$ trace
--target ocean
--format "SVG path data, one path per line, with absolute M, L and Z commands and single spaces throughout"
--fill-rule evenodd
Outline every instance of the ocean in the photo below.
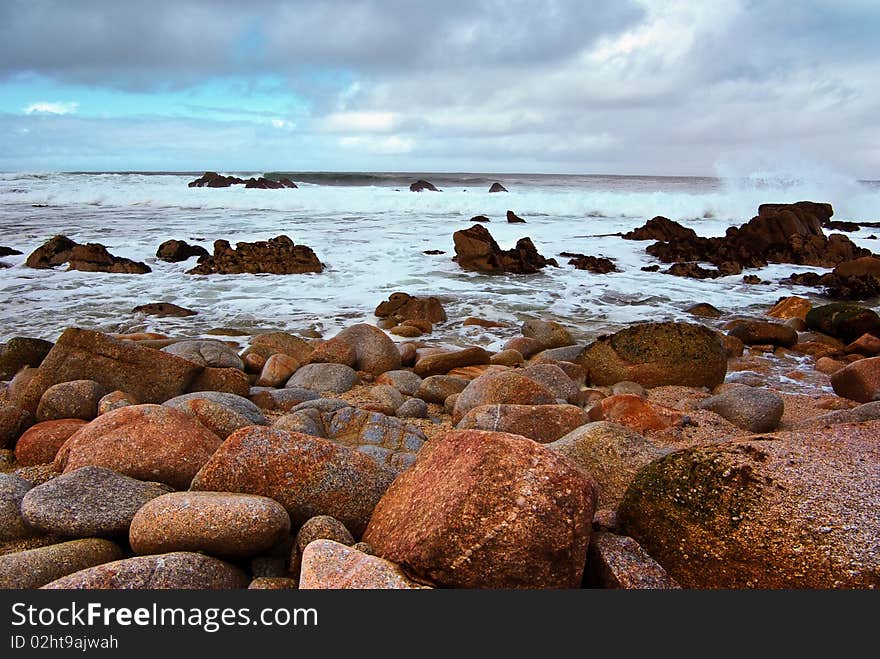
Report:
M 777 281 L 793 273 L 824 269 L 783 264 L 742 273 L 758 275 L 771 284 L 743 284 L 742 275 L 698 281 L 640 269 L 657 261 L 643 251 L 650 242 L 626 241 L 613 234 L 629 231 L 657 214 L 672 218 L 708 237 L 753 218 L 760 203 L 806 200 L 832 203 L 837 220 L 880 221 L 880 183 L 829 177 L 820 180 L 759 174 L 723 178 L 419 173 L 283 173 L 298 184 L 299 189 L 189 188 L 186 184 L 203 172 L 153 173 L 114 173 L 0 173 L 0 245 L 20 250 L 24 254 L 0 258 L 10 268 L 0 269 L 0 342 L 19 335 L 53 340 L 69 325 L 109 332 L 151 331 L 176 336 L 248 336 L 275 329 L 325 338 L 356 322 L 375 323 L 374 307 L 396 291 L 439 297 L 450 318 L 433 340 L 455 345 L 480 345 L 497 350 L 529 318 L 555 319 L 571 327 L 582 341 L 640 320 L 691 320 L 685 309 L 697 302 L 709 302 L 731 316 L 762 313 L 780 297 L 795 294 L 819 300 L 814 289 L 780 285 Z M 211 249 L 214 240 L 245 241 L 264 240 L 282 234 L 311 247 L 327 268 L 321 274 L 287 275 L 196 276 L 185 274 L 196 262 L 166 263 L 155 258 L 157 247 L 168 238 L 182 239 Z M 462 271 L 453 261 L 453 231 L 471 226 L 470 217 L 481 214 L 492 219 L 486 226 L 503 249 L 512 247 L 517 239 L 529 235 L 542 255 L 557 258 L 561 266 L 532 275 L 488 275 Z M 113 254 L 145 262 L 153 273 L 132 275 L 36 270 L 23 266 L 28 254 L 57 233 L 81 243 L 100 242 Z M 564 251 L 613 258 L 621 272 L 600 275 L 574 269 L 557 255 Z M 175 303 L 199 314 L 188 318 L 149 317 L 131 313 L 134 306 L 157 301 Z M 880 252 L 875 228 L 848 234 L 858 245 Z M 496 329 L 460 325 L 470 315 L 508 323 Z M 410 193 L 408 185 L 420 178 L 433 182 L 442 192 Z M 507 209 L 526 219 L 526 224 L 506 223 Z M 510 192 L 489 194 L 488 187 L 497 180 Z M 262 172 L 222 172 L 247 178 Z M 445 254 L 425 255 L 426 250 L 443 250 Z

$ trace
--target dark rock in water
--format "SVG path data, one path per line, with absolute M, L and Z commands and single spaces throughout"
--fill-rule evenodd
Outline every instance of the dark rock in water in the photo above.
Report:
M 485 223 L 489 223 L 491 220 L 487 216 L 483 215 L 478 215 L 471 218 L 470 219 L 471 222 Z
M 793 346 L 798 340 L 797 332 L 791 326 L 763 321 L 744 321 L 729 330 L 729 334 L 739 339 L 746 345 L 765 345 L 769 344 L 787 347 Z
M 63 235 L 56 235 L 39 247 L 26 258 L 26 266 L 37 269 L 45 269 L 61 265 L 69 260 L 73 249 L 77 243 Z
M 284 234 L 266 241 L 260 241 L 252 243 L 238 242 L 234 250 L 227 240 L 214 241 L 214 255 L 200 257 L 198 265 L 186 274 L 240 274 L 244 273 L 297 274 L 322 271 L 324 267 L 310 247 L 303 245 L 295 245 L 291 239 Z
M 489 193 L 508 192 L 508 191 L 503 185 L 498 182 L 494 182 L 489 189 Z
M 82 245 L 76 245 L 71 252 L 68 269 L 89 272 L 102 272 L 126 274 L 143 274 L 151 272 L 151 268 L 142 262 L 138 262 L 125 258 L 112 255 L 103 245 L 95 243 L 90 243 Z
M 283 187 L 288 188 L 294 189 L 299 188 L 293 181 L 286 177 L 283 178 L 279 179 L 278 183 L 281 183 Z
M 643 271 L 648 272 L 655 272 L 659 271 L 660 267 L 659 265 L 655 264 L 654 265 L 646 266 L 639 268 Z
M 705 303 L 698 303 L 686 309 L 686 312 L 697 317 L 712 318 L 722 317 L 723 313 L 711 304 Z
M 428 255 L 441 255 L 446 253 L 445 251 L 441 250 L 426 250 L 422 253 Z
M 198 313 L 171 303 L 161 302 L 156 303 L 152 303 L 136 306 L 131 313 L 142 313 L 146 315 L 178 317 L 186 317 L 195 315 Z
M 38 367 L 42 361 L 52 348 L 54 343 L 41 339 L 25 337 L 12 337 L 0 351 L 0 379 L 9 379 L 25 366 Z
M 859 247 L 839 233 L 826 238 L 822 228 L 833 212 L 830 205 L 810 202 L 798 202 L 794 204 L 765 204 L 759 207 L 759 215 L 740 227 L 730 227 L 723 238 L 679 237 L 650 245 L 645 251 L 665 262 L 711 262 L 724 274 L 737 274 L 744 268 L 764 267 L 769 263 L 793 263 L 832 268 L 843 261 L 871 254 L 868 250 Z M 734 272 L 726 264 L 735 264 Z M 686 272 L 670 274 L 690 274 Z
M 0 257 L 5 256 L 17 255 L 21 255 L 23 253 L 15 249 L 3 246 L 0 246 Z
M 508 210 L 506 215 L 508 223 L 525 223 L 526 220 L 516 215 L 512 210 Z
M 187 187 L 209 187 L 213 188 L 228 187 L 234 184 L 241 184 L 245 181 L 237 177 L 221 175 L 215 172 L 206 172 L 203 176 L 190 182 Z
M 805 318 L 808 328 L 839 338 L 846 342 L 850 342 L 867 333 L 880 337 L 880 316 L 871 309 L 856 304 L 844 302 L 836 302 L 831 304 L 814 307 L 808 312 Z
M 547 259 L 538 253 L 530 238 L 523 238 L 518 241 L 515 248 L 511 250 L 501 250 L 487 229 L 480 225 L 474 225 L 468 229 L 457 231 L 453 234 L 456 255 L 454 259 L 463 269 L 489 273 L 499 273 L 504 272 L 522 274 L 531 274 L 548 265 L 557 266 L 555 259 Z
M 599 274 L 605 274 L 611 272 L 618 272 L 619 270 L 611 259 L 604 257 L 598 257 L 575 253 L 564 252 L 559 255 L 562 257 L 569 257 L 568 264 L 573 266 L 579 270 L 584 270 Z
M 380 318 L 389 318 L 399 324 L 406 320 L 425 320 L 433 324 L 447 321 L 447 315 L 440 302 L 436 297 L 415 297 L 403 292 L 396 292 L 391 295 L 387 301 L 383 301 L 376 307 L 374 314 Z
M 757 275 L 751 274 L 753 275 L 745 275 L 742 279 L 743 283 L 753 285 L 757 284 L 768 283 L 763 281 Z
M 251 178 L 245 181 L 245 188 L 252 189 L 281 189 L 285 187 L 282 183 L 263 177 L 256 178 Z
M 674 221 L 662 216 L 657 216 L 646 222 L 646 224 L 623 235 L 623 238 L 629 240 L 655 240 L 659 241 L 682 240 L 693 239 L 697 238 L 696 232 L 692 229 L 687 228 Z
M 156 257 L 161 260 L 169 262 L 179 262 L 184 261 L 194 256 L 200 257 L 208 255 L 208 251 L 203 247 L 199 245 L 191 245 L 184 241 L 172 239 L 164 242 L 160 245 L 156 253 Z
M 422 180 L 421 179 L 414 183 L 409 186 L 410 191 L 417 192 L 426 191 L 424 190 L 440 192 L 441 191 L 428 181 Z
M 823 224 L 823 228 L 848 232 L 860 231 L 860 225 L 856 223 L 847 221 L 828 221 Z

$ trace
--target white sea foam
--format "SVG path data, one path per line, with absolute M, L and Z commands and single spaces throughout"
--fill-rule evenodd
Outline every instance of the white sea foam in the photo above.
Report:
M 741 275 L 703 282 L 640 270 L 656 260 L 643 253 L 647 243 L 622 240 L 613 234 L 630 230 L 656 215 L 664 215 L 696 229 L 700 235 L 722 235 L 727 227 L 748 221 L 762 202 L 830 201 L 839 219 L 880 220 L 880 189 L 830 176 L 826 187 L 821 180 L 774 175 L 736 176 L 728 180 L 603 177 L 499 177 L 511 192 L 490 195 L 471 178 L 445 176 L 442 193 L 410 193 L 405 185 L 316 185 L 302 182 L 297 190 L 211 189 L 186 187 L 192 175 L 0 173 L 0 245 L 17 248 L 25 254 L 2 259 L 15 267 L 0 271 L 0 341 L 19 334 L 55 339 L 63 328 L 74 324 L 108 331 L 149 330 L 197 336 L 214 327 L 228 327 L 252 333 L 273 329 L 316 330 L 328 336 L 354 321 L 376 322 L 371 310 L 394 291 L 440 296 L 450 316 L 448 336 L 496 347 L 515 333 L 516 324 L 529 317 L 554 317 L 575 327 L 582 338 L 635 321 L 688 318 L 685 308 L 701 300 L 736 314 L 763 309 L 785 293 L 812 295 L 810 289 L 742 284 Z M 224 238 L 232 242 L 262 240 L 281 234 L 312 247 L 328 269 L 317 275 L 285 276 L 254 275 L 198 277 L 184 274 L 195 263 L 169 264 L 155 259 L 157 245 L 172 237 L 211 247 L 212 240 Z M 452 233 L 478 214 L 490 216 L 489 230 L 503 248 L 512 247 L 518 238 L 529 235 L 547 258 L 565 251 L 612 257 L 622 271 L 602 276 L 572 269 L 559 257 L 562 267 L 527 276 L 489 276 L 463 272 L 453 261 Z M 22 265 L 27 254 L 59 232 L 79 242 L 101 242 L 114 254 L 146 262 L 154 271 L 146 276 L 33 270 Z M 135 317 L 130 311 L 136 305 L 156 301 L 172 302 L 196 310 L 200 315 L 182 319 Z M 507 321 L 512 327 L 498 331 L 459 325 L 468 314 Z M 777 264 L 755 273 L 770 281 L 813 268 Z M 862 246 L 877 249 L 867 228 L 850 236 Z M 505 214 L 509 208 L 527 220 L 527 224 L 507 224 Z M 424 255 L 424 250 L 445 250 L 443 255 Z

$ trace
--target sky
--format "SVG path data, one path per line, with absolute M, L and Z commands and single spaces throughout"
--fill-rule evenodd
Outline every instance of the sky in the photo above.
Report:
M 148 3 L 95 0 L 0 0 L 0 171 L 293 171 L 522 172 L 688 175 L 727 175 L 767 168 L 819 168 L 860 178 L 880 179 L 880 3 L 875 0 L 547 0 L 543 1 L 415 0 L 152 0 Z

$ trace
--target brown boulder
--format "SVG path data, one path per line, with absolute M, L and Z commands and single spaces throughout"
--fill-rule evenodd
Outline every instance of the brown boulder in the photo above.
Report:
M 782 324 L 759 321 L 745 321 L 739 323 L 729 330 L 729 334 L 739 339 L 746 345 L 765 345 L 769 344 L 779 346 L 790 347 L 798 342 L 798 334 L 793 328 Z
M 831 384 L 834 391 L 837 395 L 862 403 L 867 403 L 880 399 L 880 357 L 871 357 L 856 361 L 833 373 L 831 377 Z
M 667 385 L 713 388 L 723 382 L 727 368 L 727 358 L 723 345 L 715 333 L 700 325 L 672 322 L 637 324 L 609 336 L 601 337 L 582 351 L 575 361 L 589 371 L 592 385 L 612 385 L 623 380 L 634 381 L 648 388 Z
M 27 466 L 39 464 L 52 463 L 58 451 L 68 438 L 87 423 L 81 419 L 57 419 L 36 424 L 23 433 L 15 445 L 15 461 L 22 466 Z
M 184 241 L 171 239 L 162 243 L 157 250 L 156 257 L 160 260 L 168 262 L 182 262 L 194 256 L 199 257 L 204 256 L 208 256 L 208 251 L 203 247 L 199 245 L 191 245 Z
M 776 318 L 783 319 L 798 318 L 804 320 L 812 307 L 812 303 L 806 298 L 795 296 L 790 296 L 780 299 L 767 313 L 767 315 Z
M 77 418 L 89 421 L 95 418 L 98 414 L 98 404 L 101 398 L 108 392 L 101 384 L 92 380 L 75 380 L 59 383 L 48 388 L 41 397 L 36 412 L 37 421 Z
M 414 371 L 419 377 L 426 378 L 436 375 L 443 375 L 456 368 L 477 365 L 489 364 L 492 356 L 484 349 L 480 347 L 471 347 L 453 352 L 430 355 L 418 360 L 415 365 Z
M 34 589 L 81 570 L 122 558 L 123 552 L 117 544 L 106 539 L 86 538 L 59 543 L 0 556 L 0 589 Z
M 334 337 L 335 341 L 346 343 L 355 351 L 355 363 L 352 368 L 376 375 L 392 370 L 401 369 L 401 355 L 394 342 L 383 330 L 368 324 L 362 323 L 354 325 L 343 330 Z
M 226 439 L 193 480 L 191 489 L 250 493 L 270 497 L 282 504 L 289 514 L 294 525 L 299 525 L 315 515 L 326 514 L 336 518 L 357 535 L 362 533 L 375 506 L 396 475 L 395 471 L 382 465 L 361 452 L 326 439 L 273 428 L 253 426 L 236 431 Z
M 67 328 L 40 365 L 40 380 L 45 389 L 57 383 L 87 379 L 97 381 L 109 391 L 118 390 L 128 392 L 139 400 L 149 403 L 160 402 L 185 392 L 202 368 L 192 362 L 154 349 L 141 346 L 134 342 L 119 340 L 98 332 L 75 328 Z
M 687 239 L 693 239 L 697 237 L 696 232 L 692 229 L 687 228 L 674 221 L 662 216 L 657 216 L 647 221 L 642 227 L 635 229 L 623 235 L 623 238 L 629 240 L 644 240 L 667 241 Z
M 489 193 L 508 192 L 508 191 L 502 184 L 498 182 L 494 182 L 490 187 L 488 191 Z
M 556 404 L 556 397 L 552 391 L 543 385 L 514 371 L 506 371 L 498 373 L 486 374 L 476 378 L 458 395 L 453 412 L 453 423 L 458 424 L 470 410 L 478 406 L 498 404 L 539 405 Z
M 244 351 L 243 355 L 256 354 L 268 359 L 272 354 L 281 353 L 294 357 L 300 364 L 306 363 L 313 350 L 312 346 L 302 338 L 285 332 L 271 332 L 257 335 L 251 342 L 248 348 Z
M 140 480 L 158 481 L 179 489 L 187 488 L 196 473 L 220 445 L 222 440 L 191 416 L 164 406 L 148 404 L 129 406 L 109 412 L 84 426 L 70 437 L 58 452 L 55 461 L 55 468 L 66 473 L 87 465 L 103 466 Z
M 447 315 L 440 302 L 436 297 L 415 297 L 402 292 L 396 292 L 389 296 L 388 300 L 380 303 L 373 312 L 378 318 L 388 318 L 397 323 L 401 323 L 406 320 L 425 320 L 432 324 L 447 321 Z
M 470 409 L 455 427 L 460 430 L 471 429 L 504 432 L 523 436 L 543 444 L 555 441 L 576 428 L 589 422 L 587 415 L 582 408 L 572 405 L 525 405 L 495 404 L 480 406 Z
M 523 238 L 517 241 L 515 248 L 502 251 L 487 229 L 481 225 L 476 224 L 468 229 L 456 231 L 453 235 L 456 255 L 454 259 L 462 269 L 488 273 L 508 273 L 527 274 L 536 273 L 540 269 L 549 265 L 558 265 L 554 259 L 547 259 L 538 253 L 530 238 Z
M 172 303 L 162 302 L 150 303 L 138 306 L 132 309 L 132 313 L 165 317 L 187 317 L 197 315 L 197 312 L 185 308 Z
M 296 370 L 300 367 L 300 363 L 293 357 L 281 353 L 277 353 L 272 355 L 267 359 L 255 384 L 257 386 L 278 387 L 284 384 Z
M 526 223 L 526 220 L 516 215 L 512 210 L 508 210 L 506 214 L 506 218 L 508 223 Z
M 680 450 L 652 463 L 640 470 L 617 511 L 622 530 L 637 540 L 684 588 L 782 589 L 876 588 L 880 583 L 880 557 L 876 550 L 876 539 L 880 533 L 880 517 L 876 513 L 880 496 L 876 474 L 880 464 L 879 421 L 855 425 L 843 425 L 824 430 L 767 435 Z
M 307 545 L 303 551 L 301 569 L 299 576 L 299 586 L 300 590 L 321 589 L 341 590 L 352 589 L 418 589 L 427 587 L 409 579 L 400 567 L 391 562 L 328 539 L 318 539 Z
M 230 187 L 231 185 L 244 183 L 244 180 L 233 176 L 225 176 L 221 175 L 216 172 L 205 172 L 202 176 L 188 183 L 188 187 L 206 187 L 215 188 Z
M 375 549 L 377 555 L 402 565 L 415 576 L 445 586 L 469 588 L 577 588 L 581 584 L 595 503 L 594 483 L 567 459 L 530 440 L 505 433 L 474 431 L 451 431 L 434 437 L 413 466 L 400 475 L 376 507 L 363 539 Z
M 193 380 L 187 389 L 188 392 L 223 392 L 245 397 L 249 395 L 250 387 L 250 380 L 245 372 L 237 368 L 232 367 L 226 368 L 219 368 L 205 367 Z
M 433 191 L 437 192 L 441 191 L 432 184 L 430 182 L 420 179 L 409 186 L 410 191 L 416 192 L 429 191 Z
M 39 247 L 27 257 L 26 262 L 27 267 L 38 269 L 45 269 L 55 267 L 69 261 L 73 249 L 78 243 L 62 235 L 56 235 Z
M 15 404 L 6 404 L 0 403 L 0 448 L 13 447 L 23 431 L 33 424 L 34 420 L 31 413 Z
M 214 255 L 200 257 L 198 265 L 186 273 L 199 275 L 218 274 L 266 273 L 273 274 L 285 274 L 320 273 L 324 267 L 310 247 L 303 245 L 295 245 L 291 239 L 285 235 L 280 235 L 267 241 L 258 241 L 253 243 L 239 242 L 234 250 L 226 240 L 218 240 L 214 242 Z
M 653 590 L 680 589 L 680 587 L 658 563 L 632 538 L 605 532 L 592 534 L 588 556 L 585 583 L 587 587 L 618 589 L 646 589 Z
M 151 268 L 142 262 L 136 262 L 130 259 L 115 256 L 109 253 L 105 246 L 95 243 L 74 246 L 70 254 L 68 269 L 89 272 L 100 272 L 126 274 L 143 274 L 151 272 Z
M 637 395 L 631 394 L 619 394 L 604 398 L 590 408 L 588 415 L 590 421 L 608 421 L 620 424 L 640 432 L 663 430 L 678 425 L 683 425 L 689 422 L 689 418 L 680 411 L 649 402 Z

